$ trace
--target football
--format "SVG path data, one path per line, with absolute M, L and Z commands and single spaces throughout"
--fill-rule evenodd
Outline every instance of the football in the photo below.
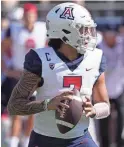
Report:
M 67 100 L 61 101 L 64 103 L 69 105 L 69 108 L 66 109 L 62 108 L 62 112 L 63 112 L 60 116 L 60 113 L 56 110 L 55 114 L 56 122 L 58 128 L 60 132 L 60 133 L 64 134 L 73 129 L 79 121 L 81 117 L 82 113 L 82 100 L 79 96 L 79 91 L 78 94 L 76 90 L 74 97 L 73 95 L 73 99 L 71 101 Z

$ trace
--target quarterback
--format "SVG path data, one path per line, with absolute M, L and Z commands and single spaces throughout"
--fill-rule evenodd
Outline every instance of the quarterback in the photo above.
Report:
M 110 113 L 110 108 L 108 96 L 105 84 L 105 76 L 104 74 L 106 65 L 104 56 L 102 50 L 96 48 L 97 37 L 96 34 L 96 25 L 93 20 L 89 12 L 83 7 L 74 3 L 62 3 L 52 8 L 48 14 L 46 19 L 47 35 L 49 39 L 49 47 L 45 48 L 33 49 L 29 51 L 25 57 L 24 67 L 24 71 L 19 81 L 15 87 L 11 95 L 8 105 L 8 110 L 11 115 L 26 115 L 35 114 L 34 121 L 34 125 L 33 130 L 30 137 L 29 147 L 93 147 L 97 147 L 90 134 L 88 131 L 89 121 L 89 117 L 93 118 L 100 119 L 107 117 Z M 70 100 L 73 99 L 73 91 L 74 87 L 78 89 L 85 100 L 82 104 L 83 110 L 82 116 L 80 120 L 76 126 L 70 131 L 65 134 L 61 134 L 58 130 L 55 120 L 55 109 L 61 113 L 60 106 L 64 108 L 70 107 L 60 101 L 68 99 Z M 37 92 L 36 101 L 30 101 L 29 99 L 30 95 L 36 90 Z

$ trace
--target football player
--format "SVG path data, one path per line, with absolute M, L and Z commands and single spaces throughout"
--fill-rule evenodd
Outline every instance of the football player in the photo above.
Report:
M 11 115 L 26 115 L 35 114 L 34 123 L 34 127 L 30 138 L 29 147 L 35 147 L 33 146 L 44 147 L 86 147 L 97 147 L 90 134 L 88 130 L 89 122 L 89 117 L 93 118 L 100 119 L 107 117 L 110 113 L 110 107 L 109 103 L 108 96 L 105 84 L 105 77 L 104 73 L 105 69 L 105 61 L 102 50 L 96 48 L 96 25 L 93 20 L 89 12 L 83 7 L 77 4 L 73 3 L 63 3 L 58 5 L 51 9 L 47 16 L 46 21 L 47 31 L 47 35 L 49 39 L 49 47 L 45 48 L 33 49 L 26 55 L 24 65 L 24 71 L 22 76 L 13 91 L 10 99 L 8 105 L 8 110 Z M 77 88 L 83 96 L 88 95 L 85 99 L 82 104 L 83 109 L 85 113 L 81 118 L 78 124 L 70 131 L 65 134 L 61 134 L 58 130 L 55 120 L 55 110 L 62 112 L 59 106 L 66 108 L 70 107 L 60 101 L 68 99 L 70 100 L 73 99 L 73 88 Z M 30 101 L 29 98 L 35 89 L 37 92 L 36 101 Z M 91 94 L 93 98 L 93 102 L 92 104 Z

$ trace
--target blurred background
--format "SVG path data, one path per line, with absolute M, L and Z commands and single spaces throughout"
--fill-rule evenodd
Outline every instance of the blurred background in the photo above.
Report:
M 33 116 L 26 117 L 22 117 L 18 116 L 10 117 L 7 113 L 6 107 L 12 90 L 15 85 L 19 79 L 23 69 L 24 55 L 32 48 L 39 48 L 47 46 L 45 19 L 47 12 L 53 7 L 58 4 L 66 1 L 50 1 L 46 0 L 32 1 L 6 0 L 1 2 L 1 109 L 1 120 L 2 128 L 1 132 L 2 140 L 2 147 L 27 147 L 31 130 L 33 125 Z M 103 50 L 106 57 L 107 62 L 106 77 L 106 83 L 111 105 L 111 114 L 108 118 L 101 120 L 91 120 L 90 129 L 91 127 L 91 133 L 94 139 L 100 147 L 124 147 L 124 1 L 115 0 L 113 1 L 83 1 L 76 0 L 72 1 L 86 7 L 90 11 L 92 16 L 97 24 L 97 47 Z M 35 94 L 31 97 L 34 98 Z

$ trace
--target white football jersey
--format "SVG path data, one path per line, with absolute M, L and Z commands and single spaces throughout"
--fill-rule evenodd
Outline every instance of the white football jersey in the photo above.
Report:
M 94 51 L 87 51 L 85 54 L 83 59 L 76 69 L 72 71 L 68 68 L 67 64 L 59 58 L 53 48 L 42 48 L 44 49 L 40 49 L 34 50 L 38 55 L 42 62 L 42 71 L 41 76 L 43 77 L 44 81 L 43 86 L 38 88 L 37 91 L 37 97 L 36 95 L 37 100 L 51 99 L 58 95 L 67 90 L 73 90 L 71 89 L 76 88 L 81 92 L 79 93 L 83 93 L 84 89 L 89 89 L 90 93 L 91 96 L 92 94 L 92 90 L 93 86 L 100 74 L 100 70 L 99 72 L 103 52 L 99 49 L 94 49 Z M 58 130 L 56 123 L 55 116 L 55 111 L 50 110 L 52 111 L 46 111 L 36 114 L 35 113 L 34 122 L 34 130 L 36 133 L 48 136 L 60 138 L 71 138 L 78 137 L 82 135 L 83 135 L 85 129 L 88 128 L 89 124 L 89 118 L 86 118 L 84 114 L 82 114 L 82 116 L 80 120 L 74 129 L 65 134 L 61 134 Z
M 22 25 L 24 24 L 19 23 L 15 23 L 11 24 L 10 29 L 11 33 L 12 45 L 12 55 L 13 65 L 15 69 L 19 69 L 22 70 L 23 68 L 24 59 L 26 54 L 30 49 L 35 48 L 40 48 L 45 46 L 46 40 L 46 27 L 45 22 L 37 22 L 34 24 L 34 28 L 32 32 L 30 32 Z

